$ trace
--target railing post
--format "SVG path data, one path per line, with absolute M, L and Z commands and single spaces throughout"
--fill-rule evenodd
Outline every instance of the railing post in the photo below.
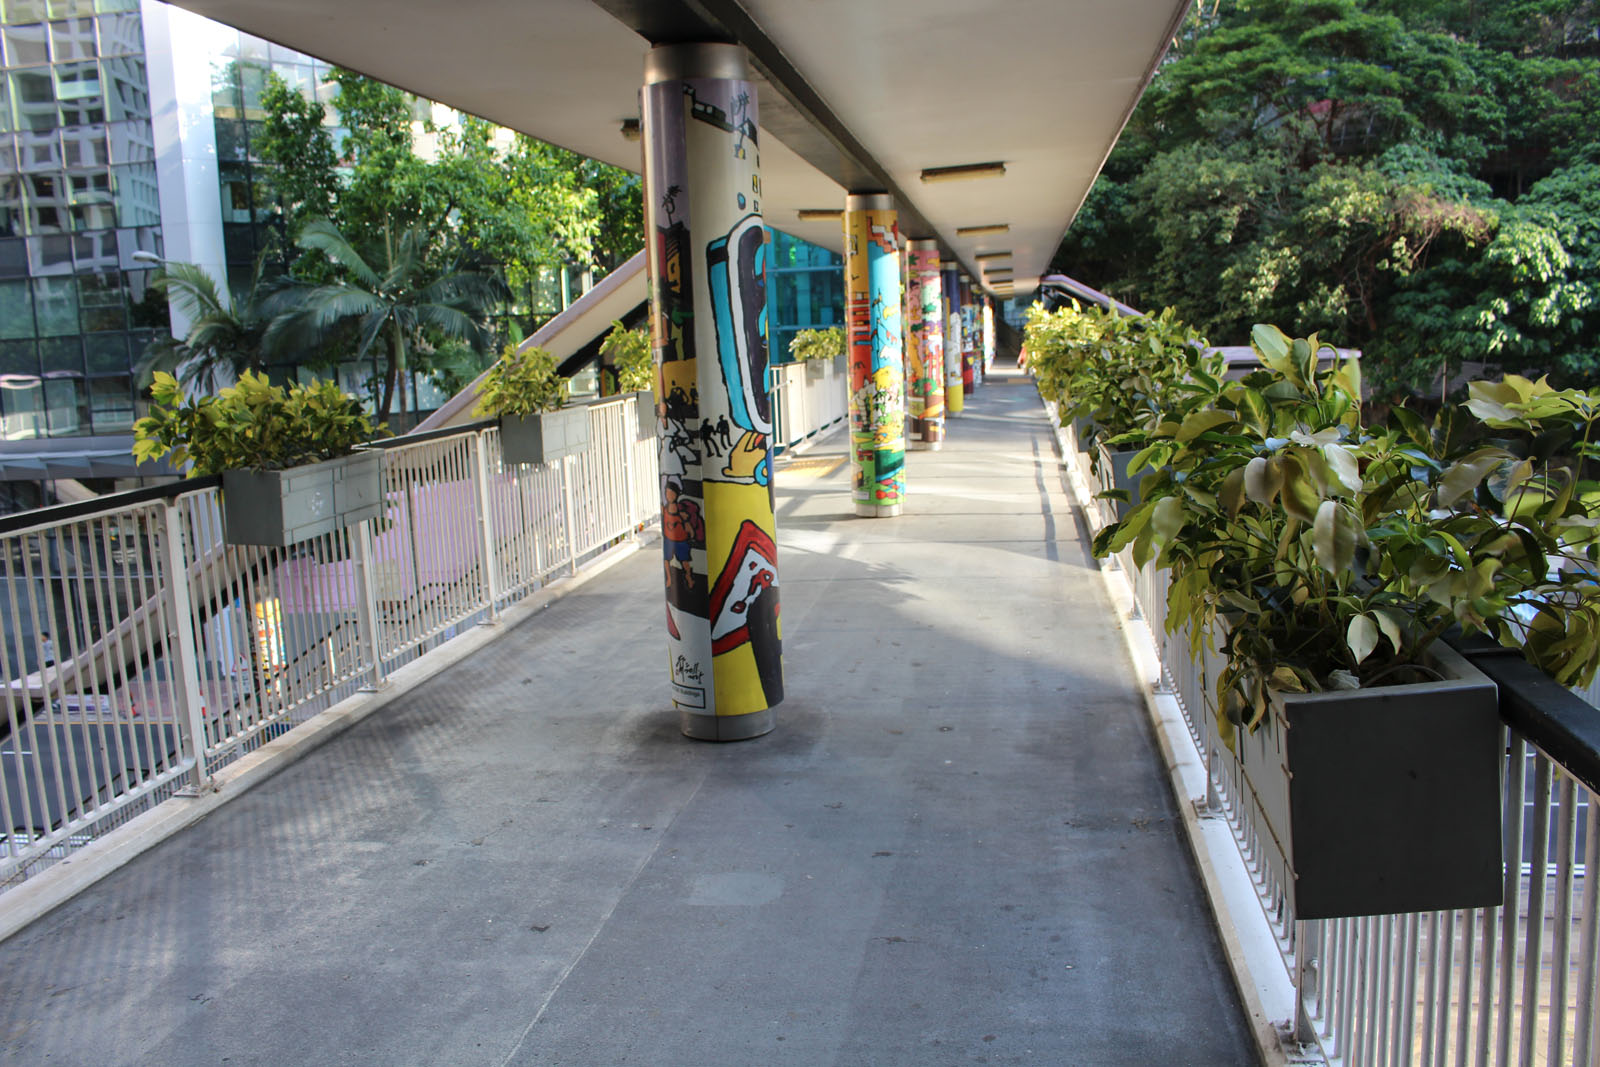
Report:
M 178 706 L 178 719 L 193 765 L 190 784 L 183 792 L 192 796 L 212 786 L 206 766 L 205 706 L 200 686 L 192 608 L 183 545 L 182 519 L 179 500 L 168 499 L 163 506 L 162 554 L 170 618 L 166 640 L 168 669 L 174 673 L 170 679 Z
M 350 532 L 354 551 L 356 579 L 356 603 L 360 641 L 371 664 L 369 682 L 362 687 L 363 691 L 375 691 L 384 685 L 373 562 L 374 552 L 371 521 L 362 521 Z
M 1320 999 L 1320 922 L 1296 920 L 1294 933 L 1295 955 L 1295 1021 L 1293 1038 L 1299 1045 L 1308 1046 L 1315 1042 L 1316 1036 L 1307 1003 L 1312 998 Z
M 569 575 L 576 575 L 578 567 L 578 552 L 576 544 L 574 506 L 570 465 L 573 457 L 565 456 L 559 462 L 560 477 L 563 505 L 563 515 L 568 562 Z
M 636 473 L 635 468 L 638 448 L 637 431 L 632 434 L 633 440 L 629 440 L 631 434 L 625 428 L 622 433 L 623 445 L 622 449 L 624 497 L 630 539 L 636 537 L 636 528 L 639 523 L 637 515 Z M 636 428 L 640 423 L 642 416 L 638 409 L 643 399 L 640 395 L 635 395 L 623 404 L 623 426 Z M 631 402 L 634 408 L 630 414 L 627 404 Z
M 485 435 L 480 432 L 473 436 L 471 445 L 474 458 L 474 476 L 476 484 L 475 502 L 480 536 L 485 594 L 487 599 L 488 625 L 497 622 L 497 605 L 499 597 L 498 565 L 492 517 L 492 497 L 490 491 Z

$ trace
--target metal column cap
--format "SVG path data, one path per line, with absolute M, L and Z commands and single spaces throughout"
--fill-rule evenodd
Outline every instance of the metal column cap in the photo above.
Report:
M 750 70 L 747 51 L 742 45 L 726 43 L 697 42 L 655 45 L 645 57 L 644 85 L 689 79 L 709 79 L 750 80 Z
M 846 212 L 855 212 L 875 210 L 895 210 L 894 198 L 889 194 L 885 193 L 849 193 L 846 197 Z
M 917 238 L 911 240 L 908 245 L 911 252 L 918 252 L 939 251 L 939 245 L 937 239 L 931 238 Z

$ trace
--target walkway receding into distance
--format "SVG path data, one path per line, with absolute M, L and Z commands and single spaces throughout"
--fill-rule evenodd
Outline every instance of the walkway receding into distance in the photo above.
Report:
M 0 1058 L 13 1063 L 650 1065 L 1247 1064 L 1256 1056 L 1195 872 L 1117 622 L 1062 486 L 1050 427 L 1028 380 L 1000 374 L 973 396 L 941 452 L 908 454 L 908 514 L 884 521 L 853 517 L 843 433 L 779 464 L 777 475 L 786 692 L 774 734 L 722 746 L 682 739 L 667 701 L 661 557 L 655 544 L 582 585 L 515 629 L 0 945 Z

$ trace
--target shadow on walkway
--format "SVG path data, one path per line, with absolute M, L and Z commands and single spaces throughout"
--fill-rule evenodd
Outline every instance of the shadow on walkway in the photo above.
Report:
M 0 1046 L 8 1063 L 641 1065 L 1247 1064 L 1255 1054 L 1194 872 L 1113 612 L 1089 560 L 1053 456 L 1051 431 L 1029 383 L 1002 378 L 978 391 L 941 452 L 908 455 L 909 513 L 887 521 L 851 518 L 846 464 L 842 434 L 777 469 L 787 698 L 771 736 L 721 747 L 682 739 L 667 697 L 661 563 L 652 544 L 496 641 L 0 946 Z

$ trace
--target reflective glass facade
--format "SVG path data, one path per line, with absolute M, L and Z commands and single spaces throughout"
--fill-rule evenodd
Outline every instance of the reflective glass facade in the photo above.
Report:
M 768 275 L 769 351 L 774 362 L 790 362 L 789 343 L 799 330 L 843 325 L 844 318 L 843 260 L 840 255 L 778 230 L 770 230 L 772 238 Z
M 131 257 L 137 251 L 161 254 L 160 215 L 141 22 L 137 0 L 5 0 L 0 5 L 0 375 L 0 437 L 7 439 L 129 432 L 134 416 L 130 369 L 155 329 L 167 325 L 164 302 L 148 300 L 148 270 Z

